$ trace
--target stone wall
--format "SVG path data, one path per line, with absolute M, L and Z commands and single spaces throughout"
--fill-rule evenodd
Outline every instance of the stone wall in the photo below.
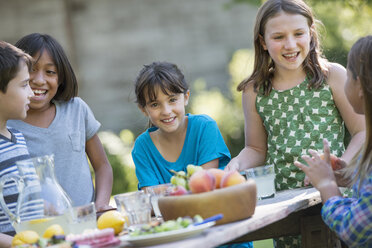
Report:
M 246 5 L 234 5 L 230 8 L 224 8 L 228 0 L 74 0 L 0 0 L 0 21 L 1 39 L 13 43 L 22 36 L 34 32 L 49 33 L 61 42 L 72 61 L 79 79 L 79 95 L 87 102 L 102 125 L 102 130 L 112 130 L 117 132 L 126 127 L 136 132 L 142 131 L 147 122 L 134 103 L 133 82 L 142 65 L 157 61 L 168 61 L 178 64 L 185 74 L 186 80 L 190 83 L 199 78 L 203 78 L 209 87 L 220 87 L 223 91 L 227 89 L 229 77 L 227 70 L 227 66 L 233 52 L 240 48 L 251 48 L 254 20 L 257 7 Z

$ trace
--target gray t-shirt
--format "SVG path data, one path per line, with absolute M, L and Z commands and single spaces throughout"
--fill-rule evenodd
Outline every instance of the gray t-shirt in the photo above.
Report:
M 9 120 L 7 124 L 23 133 L 26 140 L 28 149 L 31 157 L 54 154 L 55 166 L 55 174 L 58 181 L 71 199 L 74 206 L 78 206 L 86 204 L 94 200 L 94 190 L 88 162 L 85 151 L 86 142 L 95 135 L 100 127 L 100 123 L 95 118 L 92 112 L 86 103 L 78 97 L 76 97 L 67 102 L 59 101 L 54 101 L 56 108 L 56 115 L 53 121 L 48 128 L 42 128 L 31 125 L 19 120 Z

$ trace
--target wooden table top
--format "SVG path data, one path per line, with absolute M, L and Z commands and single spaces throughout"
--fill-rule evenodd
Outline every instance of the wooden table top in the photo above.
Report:
M 257 205 L 253 216 L 249 218 L 239 221 L 209 228 L 199 235 L 186 239 L 174 242 L 151 246 L 159 248 L 188 247 L 192 248 L 199 247 L 214 247 L 231 241 L 241 236 L 254 231 L 283 219 L 292 213 L 314 206 L 322 202 L 319 193 L 315 188 L 300 188 L 302 189 L 297 189 L 282 191 L 276 194 L 274 198 L 271 198 L 257 201 Z M 123 242 L 120 247 L 132 247 L 127 243 Z

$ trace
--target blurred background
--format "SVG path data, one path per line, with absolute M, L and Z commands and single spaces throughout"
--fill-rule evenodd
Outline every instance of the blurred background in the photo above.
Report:
M 112 194 L 136 190 L 137 186 L 132 159 L 130 154 L 135 138 L 146 129 L 147 121 L 136 106 L 133 85 L 137 74 L 144 64 L 148 64 L 154 61 L 168 61 L 177 64 L 184 73 L 191 89 L 191 96 L 188 111 L 195 114 L 207 114 L 216 120 L 232 155 L 236 156 L 244 144 L 243 115 L 240 102 L 241 94 L 236 91 L 236 86 L 241 80 L 249 75 L 253 64 L 252 38 L 255 16 L 260 5 L 264 1 L 258 0 L 57 0 L 0 0 L 0 21 L 1 39 L 14 44 L 21 37 L 33 32 L 48 33 L 57 39 L 64 47 L 73 65 L 79 81 L 79 96 L 86 101 L 102 125 L 99 135 L 104 145 L 114 171 L 114 186 Z M 347 51 L 359 37 L 372 33 L 370 22 L 372 15 L 372 1 L 368 0 L 308 0 L 307 2 L 313 9 L 315 15 L 324 25 L 320 27 L 324 54 L 330 60 L 346 66 Z

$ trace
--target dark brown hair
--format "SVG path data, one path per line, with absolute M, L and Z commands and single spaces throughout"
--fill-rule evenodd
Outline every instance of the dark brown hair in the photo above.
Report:
M 42 56 L 43 52 L 47 51 L 51 57 L 53 61 L 56 66 L 58 75 L 58 89 L 56 94 L 52 99 L 58 100 L 67 101 L 74 97 L 78 95 L 78 86 L 76 77 L 71 65 L 61 45 L 52 37 L 50 35 L 37 33 L 33 33 L 23 37 L 14 44 L 19 48 L 30 54 L 37 61 Z M 39 54 L 38 58 L 34 57 Z
M 352 47 L 348 55 L 347 69 L 351 72 L 353 79 L 356 80 L 359 78 L 361 85 L 364 97 L 364 111 L 366 123 L 366 139 L 362 148 L 362 156 L 359 162 L 357 162 L 359 158 L 358 155 L 353 159 L 351 168 L 353 168 L 348 171 L 350 176 L 354 171 L 355 166 L 358 166 L 358 175 L 360 175 L 360 185 L 362 182 L 364 177 L 371 172 L 372 168 L 372 98 L 372 36 L 366 36 L 359 39 Z M 355 183 L 357 177 L 355 177 L 354 180 Z
M 264 38 L 265 26 L 269 19 L 275 17 L 281 12 L 292 14 L 298 14 L 303 16 L 307 19 L 309 28 L 318 21 L 314 18 L 312 11 L 309 6 L 301 0 L 267 0 L 260 8 L 256 17 L 254 32 L 254 40 L 255 56 L 253 73 L 248 78 L 244 80 L 238 85 L 237 90 L 242 91 L 248 83 L 253 82 L 256 93 L 262 86 L 263 95 L 267 95 L 271 92 L 272 86 L 272 80 L 275 69 L 275 65 L 267 51 L 262 46 L 260 39 Z M 319 88 L 327 78 L 327 69 L 324 65 L 326 61 L 325 59 L 321 57 L 318 35 L 316 31 L 311 32 L 310 50 L 303 63 L 303 67 L 309 78 L 309 88 Z
M 142 108 L 146 106 L 146 95 L 153 102 L 156 98 L 156 90 L 159 86 L 164 94 L 175 93 L 177 94 L 182 93 L 186 94 L 189 88 L 186 82 L 183 74 L 178 67 L 174 64 L 166 62 L 154 62 L 148 65 L 144 65 L 143 69 L 140 72 L 135 82 L 135 87 L 136 101 L 138 105 Z
M 20 69 L 20 63 L 23 61 L 27 66 L 30 73 L 32 68 L 32 64 L 33 60 L 31 56 L 24 52 L 20 49 L 4 41 L 0 41 L 0 91 L 6 94 L 7 87 L 10 81 L 16 76 Z

